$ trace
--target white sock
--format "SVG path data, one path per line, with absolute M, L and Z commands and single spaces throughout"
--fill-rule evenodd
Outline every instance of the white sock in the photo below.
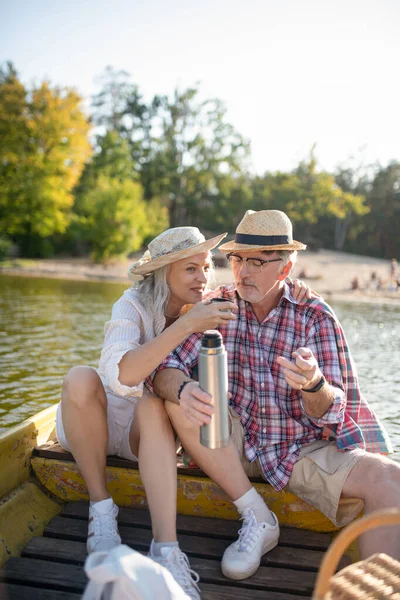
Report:
M 153 538 L 151 545 L 151 554 L 152 554 L 159 557 L 166 554 L 165 552 L 162 552 L 162 549 L 171 549 L 180 545 L 177 541 L 171 542 L 155 542 Z
M 253 487 L 241 497 L 233 502 L 241 514 L 246 508 L 250 508 L 254 511 L 257 522 L 266 522 L 274 526 L 276 522 L 271 512 L 260 495 L 258 493 L 254 487 Z
M 100 513 L 104 514 L 110 510 L 113 504 L 113 500 L 110 496 L 110 498 L 95 502 L 90 502 L 90 506 L 94 508 Z

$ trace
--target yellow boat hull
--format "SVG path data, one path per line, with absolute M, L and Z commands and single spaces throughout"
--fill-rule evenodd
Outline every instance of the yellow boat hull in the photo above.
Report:
M 0 436 L 0 565 L 10 557 L 18 555 L 31 537 L 40 535 L 49 521 L 60 512 L 64 503 L 88 499 L 86 486 L 75 462 L 32 455 L 33 449 L 54 439 L 55 407 L 50 407 Z M 178 474 L 178 490 L 177 509 L 179 514 L 232 519 L 239 518 L 236 509 L 219 487 L 207 477 L 194 476 L 189 474 Z M 268 484 L 254 483 L 255 487 L 278 517 L 280 525 L 321 532 L 333 532 L 336 528 L 324 515 L 306 502 L 287 492 L 277 492 Z M 145 492 L 137 469 L 107 466 L 107 486 L 117 504 L 126 507 L 147 507 Z

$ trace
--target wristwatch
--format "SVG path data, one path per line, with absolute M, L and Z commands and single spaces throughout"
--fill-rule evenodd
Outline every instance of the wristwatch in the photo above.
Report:
M 324 376 L 322 374 L 321 378 L 313 388 L 309 389 L 307 389 L 303 388 L 302 391 L 309 393 L 313 393 L 318 391 L 323 387 L 326 382 L 326 380 Z

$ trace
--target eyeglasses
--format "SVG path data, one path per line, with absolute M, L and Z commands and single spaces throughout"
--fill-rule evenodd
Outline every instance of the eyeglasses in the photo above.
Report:
M 265 264 L 275 262 L 283 260 L 280 258 L 268 260 L 265 260 L 253 258 L 243 258 L 237 255 L 233 254 L 228 254 L 227 259 L 231 268 L 234 269 L 239 269 L 245 260 L 247 265 L 249 272 L 253 274 L 257 274 L 261 272 Z

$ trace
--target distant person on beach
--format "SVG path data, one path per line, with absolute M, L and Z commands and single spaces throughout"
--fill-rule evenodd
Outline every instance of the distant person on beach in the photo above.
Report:
M 287 490 L 315 506 L 339 527 L 356 518 L 363 506 L 365 515 L 376 509 L 400 506 L 400 465 L 379 454 L 392 451 L 386 432 L 360 392 L 357 376 L 342 328 L 331 308 L 319 298 L 295 300 L 292 283 L 287 281 L 296 259 L 297 252 L 305 249 L 305 245 L 293 239 L 291 222 L 284 212 L 273 210 L 253 211 L 249 210 L 238 225 L 234 241 L 223 244 L 219 249 L 226 254 L 233 272 L 234 285 L 221 287 L 212 294 L 237 305 L 236 318 L 218 325 L 228 354 L 228 377 L 230 397 L 231 440 L 228 447 L 210 450 L 199 443 L 199 426 L 210 422 L 213 412 L 212 399 L 191 376 L 197 366 L 201 334 L 193 334 L 176 348 L 159 367 L 153 379 L 154 391 L 166 401 L 166 409 L 182 444 L 197 465 L 221 487 L 238 509 L 243 523 L 237 540 L 226 549 L 222 561 L 222 571 L 229 579 L 243 579 L 250 576 L 258 569 L 262 555 L 276 546 L 279 538 L 278 520 L 249 481 L 249 476 L 261 476 L 277 490 Z M 360 541 L 360 552 L 362 557 L 381 551 L 400 558 L 400 536 L 396 528 L 364 534 Z
M 202 298 L 214 276 L 210 251 L 217 246 L 226 233 L 207 240 L 196 227 L 178 227 L 166 231 L 154 239 L 141 259 L 130 268 L 130 277 L 138 279 L 114 305 L 111 318 L 105 325 L 105 337 L 98 370 L 85 366 L 73 367 L 65 378 L 56 423 L 58 439 L 63 448 L 72 452 L 88 488 L 90 499 L 87 552 L 110 550 L 121 543 L 117 527 L 118 510 L 106 487 L 106 455 L 116 455 L 138 461 L 152 521 L 153 538 L 149 556 L 169 570 L 191 599 L 199 599 L 198 578 L 190 569 L 187 557 L 180 551 L 176 534 L 177 469 L 175 436 L 163 402 L 144 389 L 143 382 L 177 345 L 194 332 L 201 332 L 235 319 L 236 305 L 229 300 L 225 303 L 213 304 Z M 298 281 L 296 288 L 300 298 L 311 293 L 309 288 Z M 181 317 L 181 311 L 186 304 L 195 306 Z
M 397 291 L 398 287 L 398 263 L 396 259 L 392 258 L 390 266 L 390 289 L 393 291 Z

